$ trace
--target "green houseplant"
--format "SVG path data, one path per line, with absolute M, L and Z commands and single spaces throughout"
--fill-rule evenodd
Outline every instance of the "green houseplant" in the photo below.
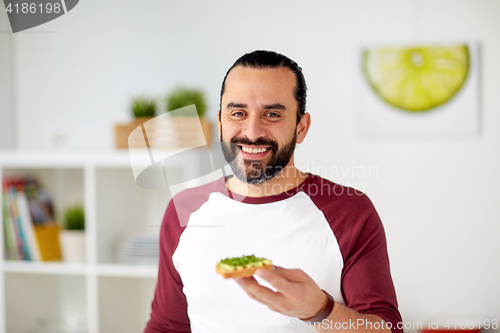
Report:
M 64 211 L 63 218 L 63 229 L 60 236 L 63 258 L 67 262 L 85 262 L 85 214 L 83 205 L 78 204 L 67 207 Z
M 199 117 L 204 117 L 207 107 L 206 99 L 203 91 L 196 89 L 189 89 L 181 87 L 177 87 L 172 93 L 167 96 L 166 101 L 166 105 L 167 111 L 171 111 L 190 105 L 195 104 Z
M 135 118 L 142 118 L 146 117 L 150 118 L 155 116 L 157 109 L 157 104 L 155 100 L 150 98 L 140 97 L 134 99 L 131 104 L 131 111 Z
M 207 109 L 207 104 L 205 96 L 202 90 L 196 89 L 191 89 L 183 87 L 178 87 L 171 92 L 166 98 L 166 111 L 173 111 L 194 104 L 199 118 L 193 117 L 190 113 L 184 117 L 178 113 L 172 113 L 171 121 L 174 123 L 177 129 L 176 140 L 176 147 L 194 147 L 208 144 L 209 146 L 212 139 L 212 124 L 204 116 Z M 201 124 L 202 134 L 199 129 L 199 124 Z
M 84 209 L 82 205 L 75 205 L 67 208 L 64 212 L 64 230 L 85 230 L 85 220 Z
M 131 101 L 129 109 L 134 118 L 132 122 L 119 124 L 115 124 L 115 140 L 117 148 L 128 148 L 131 141 L 132 148 L 136 145 L 142 145 L 143 138 L 142 135 L 142 131 L 138 131 L 140 135 L 134 135 L 132 139 L 129 138 L 131 133 L 137 128 L 154 117 L 158 111 L 157 102 L 155 99 L 146 97 L 137 97 Z

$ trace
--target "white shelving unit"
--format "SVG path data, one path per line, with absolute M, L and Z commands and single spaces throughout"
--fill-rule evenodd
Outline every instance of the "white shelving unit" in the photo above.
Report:
M 148 318 L 157 276 L 157 267 L 120 264 L 118 257 L 119 244 L 130 232 L 158 232 L 164 211 L 170 199 L 170 193 L 166 190 L 154 190 L 142 189 L 135 184 L 128 152 L 92 153 L 0 152 L 0 177 L 11 175 L 35 175 L 51 194 L 57 215 L 66 205 L 78 202 L 84 203 L 86 219 L 86 263 L 72 264 L 61 262 L 34 262 L 5 260 L 4 250 L 3 223 L 0 229 L 0 320 L 0 333 L 15 332 L 44 332 L 44 328 L 65 321 L 67 325 L 84 326 L 87 332 L 95 333 L 104 332 L 141 332 Z M 196 162 L 179 165 L 168 165 L 173 171 L 191 177 Z

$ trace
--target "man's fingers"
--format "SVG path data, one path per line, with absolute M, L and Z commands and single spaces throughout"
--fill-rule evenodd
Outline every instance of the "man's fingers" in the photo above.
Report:
M 276 293 L 268 288 L 261 285 L 256 281 L 254 277 L 247 277 L 245 278 L 236 278 L 234 279 L 244 290 L 251 298 L 260 302 L 266 305 L 273 303 L 279 300 L 282 296 Z
M 309 309 L 314 303 L 318 303 L 318 291 L 322 297 L 326 297 L 311 278 L 304 272 L 299 269 L 287 269 L 276 266 L 273 270 L 269 271 L 262 269 L 257 269 L 255 275 L 261 277 L 277 290 L 276 292 L 259 284 L 254 277 L 240 278 L 234 279 L 251 298 L 267 306 L 271 310 L 285 314 L 298 317 L 307 317 L 307 315 L 303 316 L 305 312 L 300 308 L 306 305 Z M 303 301 L 308 297 L 308 301 Z
M 254 277 L 253 276 L 251 277 L 233 278 L 233 280 L 237 282 L 241 287 L 246 288 L 250 288 L 248 287 L 254 284 L 258 284 Z
M 305 274 L 301 269 L 286 269 L 282 267 L 278 266 L 273 266 L 273 269 L 270 271 L 262 269 L 258 269 L 256 270 L 256 274 L 263 278 L 273 275 L 279 276 L 285 279 L 286 280 L 293 282 L 298 282 L 303 281 L 306 275 Z
M 303 278 L 304 273 L 300 270 L 296 269 L 285 269 L 276 265 L 272 271 L 261 269 L 257 269 L 255 274 L 268 282 L 275 288 L 280 292 L 287 296 L 290 293 L 289 288 L 292 287 L 294 282 L 299 282 L 303 281 L 304 277 Z

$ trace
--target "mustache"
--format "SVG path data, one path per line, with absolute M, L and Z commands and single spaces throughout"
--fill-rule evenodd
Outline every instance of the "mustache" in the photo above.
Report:
M 257 140 L 253 141 L 247 138 L 243 137 L 244 138 L 233 137 L 230 142 L 236 145 L 240 144 L 258 146 L 270 146 L 274 152 L 278 149 L 278 144 L 276 141 L 268 139 L 262 138 L 258 138 Z

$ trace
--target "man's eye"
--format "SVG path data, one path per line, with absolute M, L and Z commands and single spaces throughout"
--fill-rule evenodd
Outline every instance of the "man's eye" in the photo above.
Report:
M 275 118 L 280 116 L 276 113 L 272 112 L 268 112 L 267 115 L 272 118 Z
M 231 116 L 239 117 L 244 116 L 244 113 L 242 112 L 235 112 L 231 114 L 233 115 Z

